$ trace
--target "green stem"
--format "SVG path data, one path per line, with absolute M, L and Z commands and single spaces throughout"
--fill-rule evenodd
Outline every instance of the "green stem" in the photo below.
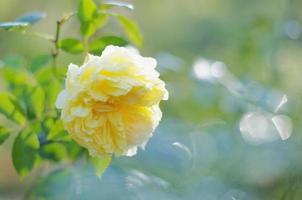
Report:
M 58 20 L 56 23 L 56 28 L 55 39 L 53 41 L 54 45 L 54 49 L 52 53 L 53 61 L 53 71 L 54 75 L 56 75 L 57 59 L 59 52 L 59 40 L 61 27 L 62 23 L 61 20 Z
M 89 49 L 88 44 L 89 38 L 85 36 L 83 39 L 84 51 L 84 64 L 88 59 L 88 54 L 89 50 L 88 47 Z
M 72 17 L 76 14 L 76 12 L 72 12 L 74 13 L 71 13 L 64 15 L 61 19 L 56 22 L 56 30 L 54 39 L 52 41 L 54 45 L 54 49 L 52 53 L 53 61 L 53 72 L 56 77 L 57 60 L 57 58 L 59 54 L 60 50 L 59 43 L 61 28 L 62 25 Z

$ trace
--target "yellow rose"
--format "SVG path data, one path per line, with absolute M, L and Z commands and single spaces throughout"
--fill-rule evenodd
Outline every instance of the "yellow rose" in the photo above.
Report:
M 156 64 L 156 59 L 141 56 L 136 49 L 113 46 L 107 46 L 100 57 L 89 55 L 88 61 L 80 67 L 70 63 L 65 84 L 65 88 L 58 96 L 56 104 L 57 108 L 62 109 L 61 117 L 65 128 L 74 140 L 82 146 L 88 149 L 92 156 L 98 155 L 111 154 L 133 156 L 136 152 L 138 147 L 144 148 L 145 145 L 160 121 L 162 115 L 159 106 L 160 100 L 168 100 L 168 92 L 165 88 L 165 83 L 159 79 L 159 73 L 155 70 Z

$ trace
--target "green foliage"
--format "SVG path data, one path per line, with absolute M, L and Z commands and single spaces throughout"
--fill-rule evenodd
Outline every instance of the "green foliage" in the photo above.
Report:
M 36 127 L 30 127 L 20 132 L 16 138 L 13 145 L 12 152 L 12 158 L 14 166 L 16 170 L 20 176 L 22 178 L 28 174 L 35 164 L 37 160 L 37 150 L 39 147 L 39 141 L 37 135 L 34 133 L 38 130 L 35 130 Z
M 40 87 L 36 87 L 32 92 L 30 95 L 30 100 L 28 101 L 32 102 L 30 104 L 31 108 L 34 112 L 35 113 L 35 117 L 39 119 L 41 118 L 44 112 L 45 102 L 45 95 L 43 89 Z
M 105 48 L 105 47 L 109 45 L 124 46 L 128 44 L 128 42 L 122 38 L 117 36 L 106 36 L 95 40 L 89 45 L 90 52 L 95 53 L 93 54 L 98 54 L 102 52 Z
M 5 141 L 9 136 L 10 135 L 9 130 L 3 127 L 0 127 L 0 145 L 5 142 Z
M 85 38 L 88 38 L 94 34 L 97 30 L 101 28 L 107 23 L 109 16 L 115 17 L 119 22 L 130 40 L 137 46 L 141 46 L 143 42 L 143 39 L 140 31 L 136 23 L 132 20 L 125 16 L 113 13 L 114 12 L 107 12 L 112 8 L 117 7 L 126 8 L 131 10 L 134 9 L 133 5 L 127 3 L 117 2 L 107 2 L 98 7 L 92 0 L 81 0 L 78 16 L 80 22 L 81 28 L 81 32 Z M 103 47 L 99 48 L 97 46 L 103 46 L 102 41 L 96 41 L 96 43 L 92 43 L 92 47 L 90 49 L 95 52 L 99 49 L 103 49 Z
M 117 18 L 126 33 L 131 41 L 136 45 L 139 46 L 141 46 L 143 42 L 143 39 L 139 29 L 136 23 L 132 20 L 122 15 L 118 15 Z
M 69 53 L 76 54 L 83 52 L 84 47 L 82 43 L 78 40 L 73 38 L 68 38 L 61 40 L 59 44 L 60 48 L 65 51 Z
M 81 30 L 82 34 L 86 37 L 89 37 L 93 35 L 96 31 L 107 23 L 108 17 L 107 15 L 103 14 L 96 14 L 95 18 L 93 20 L 86 22 L 81 22 Z
M 39 149 L 39 155 L 43 158 L 51 160 L 57 162 L 65 158 L 66 158 L 66 150 L 64 144 L 60 143 L 52 143 L 44 145 Z
M 24 117 L 25 116 L 27 115 L 26 104 L 25 106 L 23 101 L 20 102 L 16 100 L 17 99 L 10 97 L 12 98 L 9 98 L 10 101 L 14 107 L 14 109 L 21 113 Z
M 108 16 L 105 14 L 98 12 L 97 5 L 92 1 L 94 0 L 81 0 L 79 9 L 78 16 L 80 22 L 81 28 L 81 32 L 85 37 L 89 37 L 95 33 L 97 29 L 98 29 L 105 25 L 108 19 Z
M 65 146 L 68 157 L 69 158 L 72 160 L 76 160 L 77 159 L 86 152 L 84 149 L 72 140 L 72 141 L 69 142 L 65 144 Z
M 87 22 L 92 21 L 97 11 L 97 7 L 93 0 L 81 0 L 80 3 L 79 9 L 78 16 L 81 22 Z
M 14 102 L 16 102 L 15 98 L 10 94 L 7 92 L 1 92 L 0 95 L 0 100 L 1 98 L 0 105 L 0 113 L 4 115 L 7 119 L 11 120 L 19 124 L 23 124 L 24 120 L 25 120 L 24 117 L 25 117 L 22 110 L 19 105 L 14 105 Z
M 55 112 L 54 107 L 56 99 L 57 96 L 61 89 L 63 84 L 62 83 L 63 79 L 65 76 L 66 72 L 66 68 L 58 68 L 56 71 L 57 77 L 53 77 L 53 67 L 51 66 L 46 66 L 48 67 L 44 67 L 39 70 L 35 72 L 35 76 L 38 83 L 43 90 L 45 95 L 45 99 L 44 103 L 45 105 L 45 109 L 49 112 Z
M 89 159 L 92 164 L 92 165 L 95 169 L 97 175 L 100 176 L 101 176 L 108 167 L 110 165 L 112 158 L 112 156 L 110 155 L 106 155 L 102 157 L 90 157 Z

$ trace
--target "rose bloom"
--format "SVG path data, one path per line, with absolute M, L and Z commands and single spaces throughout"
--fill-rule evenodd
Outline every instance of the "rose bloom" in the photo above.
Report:
M 57 109 L 62 109 L 61 118 L 65 128 L 73 139 L 82 146 L 88 149 L 90 154 L 94 156 L 107 154 L 124 155 L 130 156 L 135 155 L 138 147 L 144 148 L 145 145 L 155 129 L 158 125 L 162 115 L 159 105 L 160 101 L 168 99 L 168 92 L 165 88 L 165 83 L 159 79 L 159 73 L 155 70 L 156 64 L 156 60 L 148 57 L 142 57 L 136 49 L 113 46 L 107 46 L 100 57 L 89 55 L 88 60 L 81 66 L 70 64 L 68 70 L 65 85 L 65 89 L 58 95 L 56 105 Z

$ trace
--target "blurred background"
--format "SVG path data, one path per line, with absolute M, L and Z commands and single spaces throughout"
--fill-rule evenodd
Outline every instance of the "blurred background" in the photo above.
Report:
M 141 50 L 143 55 L 156 57 L 161 77 L 167 84 L 171 99 L 161 104 L 163 118 L 153 137 L 147 145 L 145 150 L 130 158 L 124 157 L 116 158 L 101 179 L 94 176 L 89 168 L 80 163 L 75 163 L 71 170 L 54 171 L 51 178 L 42 180 L 48 174 L 38 174 L 34 172 L 22 182 L 18 177 L 11 162 L 11 139 L 0 147 L 0 199 L 23 199 L 26 195 L 35 179 L 41 179 L 41 184 L 36 191 L 41 199 L 164 199 L 241 200 L 302 199 L 302 139 L 301 135 L 302 91 L 301 75 L 302 71 L 302 1 L 298 0 L 223 0 L 134 0 L 129 2 L 135 6 L 134 12 L 129 12 L 129 17 L 137 20 L 143 33 L 145 42 Z M 63 13 L 76 10 L 79 1 L 71 0 L 26 0 L 0 0 L 0 21 L 9 21 L 29 11 L 37 10 L 47 13 L 47 17 L 33 27 L 33 30 L 52 34 L 55 30 L 55 22 Z M 52 47 L 47 42 L 33 37 L 10 32 L 0 31 L 0 60 L 20 65 L 25 64 L 41 53 L 47 54 Z M 62 53 L 58 59 L 62 68 L 71 62 L 78 64 L 82 63 L 82 56 L 72 56 Z M 63 27 L 62 35 L 78 35 L 78 22 L 72 20 Z M 113 21 L 100 33 L 105 35 L 121 31 Z M 50 163 L 48 166 L 51 172 L 58 166 Z

